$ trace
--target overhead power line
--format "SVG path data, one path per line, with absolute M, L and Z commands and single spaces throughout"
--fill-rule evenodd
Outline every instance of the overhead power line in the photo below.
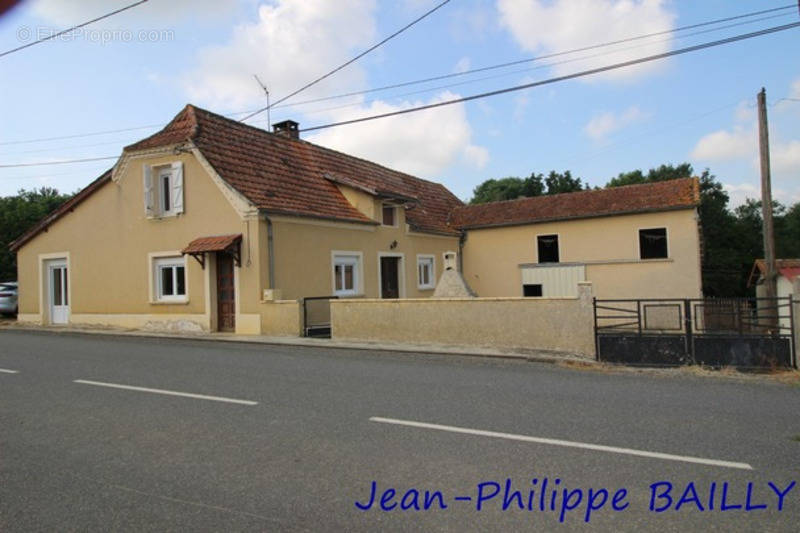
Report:
M 33 41 L 7 51 L 0 53 L 0 57 L 5 56 L 46 41 L 54 39 L 60 36 L 93 23 L 110 17 L 138 6 L 149 1 L 147 0 L 141 0 L 96 18 L 61 31 Z
M 473 74 L 562 56 L 636 41 L 658 36 L 674 33 L 746 18 L 750 18 L 765 14 L 794 9 L 795 4 L 747 13 L 689 25 L 667 30 L 640 35 L 621 39 L 528 58 L 451 73 L 358 91 L 351 92 L 281 105 L 277 102 L 271 105 L 270 109 L 289 106 L 296 106 L 386 90 Z M 742 24 L 766 20 L 773 16 L 714 29 L 710 31 L 730 28 Z M 791 15 L 791 13 L 785 13 L 777 16 Z M 699 32 L 691 35 L 696 35 L 704 32 Z
M 241 119 L 242 122 L 294 96 L 325 79 L 366 55 L 413 26 L 435 12 L 451 1 L 445 0 L 408 24 L 348 61 L 291 93 L 279 99 L 272 104 L 262 108 Z
M 772 27 L 753 32 L 691 46 L 671 51 L 600 67 L 529 83 L 436 103 L 404 109 L 388 113 L 385 113 L 301 129 L 301 133 L 384 118 L 461 103 L 522 90 L 600 73 L 654 61 L 757 37 L 800 27 L 800 21 L 794 23 Z M 53 165 L 115 159 L 119 156 L 103 157 L 49 162 L 0 165 L 0 168 L 8 168 Z
M 359 91 L 346 93 L 288 104 L 278 105 L 272 104 L 270 108 L 279 107 L 296 106 L 397 88 L 477 73 L 556 57 L 643 39 L 650 37 L 702 27 L 794 8 L 793 4 L 785 6 L 727 17 L 680 27 L 670 30 L 625 38 L 620 40 L 596 44 L 580 48 L 529 58 L 487 66 L 456 73 L 452 73 Z M 163 127 L 165 123 L 158 123 L 141 126 L 68 135 L 0 142 L 0 146 L 6 145 L 25 144 L 103 135 Z M 225 114 L 230 117 L 247 114 L 253 115 L 256 110 L 247 110 Z M 430 90 L 436 90 L 462 84 L 438 86 Z M 545 64 L 544 67 L 572 62 L 572 60 L 563 62 Z M 405 93 L 399 96 L 414 95 L 428 90 Z M 775 17 L 773 16 L 745 22 L 748 23 L 760 21 Z M 482 81 L 493 79 L 492 77 L 483 77 L 473 81 Z M 735 24 L 711 30 L 724 29 L 739 25 Z M 577 60 L 598 57 L 594 55 L 580 58 Z M 525 71 L 517 70 L 509 74 L 513 74 Z M 689 35 L 696 35 L 703 32 L 697 32 Z
M 106 157 L 88 158 L 80 159 L 64 160 L 45 162 L 24 163 L 12 164 L 6 164 L 0 165 L 0 168 L 13 168 L 37 166 L 41 166 L 56 165 L 77 163 L 98 161 L 105 160 L 116 159 L 120 156 L 108 156 Z
M 788 24 L 769 28 L 749 33 L 687 47 L 667 52 L 605 66 L 586 70 L 566 75 L 474 95 L 400 110 L 391 112 L 315 126 L 299 130 L 301 132 L 307 132 L 394 116 L 456 104 L 545 85 L 591 75 L 666 58 L 761 36 L 800 27 L 800 22 Z

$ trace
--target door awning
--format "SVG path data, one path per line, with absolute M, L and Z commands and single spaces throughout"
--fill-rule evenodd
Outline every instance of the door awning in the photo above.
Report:
M 227 253 L 232 255 L 237 266 L 240 266 L 240 246 L 242 238 L 242 234 L 233 234 L 229 235 L 199 237 L 193 240 L 180 253 L 193 256 L 200 264 L 203 269 L 205 266 L 205 258 L 204 254 L 210 252 Z

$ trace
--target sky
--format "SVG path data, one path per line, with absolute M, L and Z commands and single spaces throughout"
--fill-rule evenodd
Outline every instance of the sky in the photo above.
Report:
M 763 86 L 767 92 L 773 196 L 786 205 L 800 200 L 800 27 L 785 31 L 648 63 L 424 111 L 303 133 L 302 138 L 443 184 L 466 202 L 477 185 L 488 179 L 568 170 L 592 186 L 602 186 L 621 172 L 689 162 L 698 174 L 708 167 L 729 192 L 732 207 L 760 195 L 756 96 Z M 75 193 L 112 165 L 124 147 L 160 129 L 188 103 L 238 119 L 267 104 L 256 76 L 268 87 L 272 103 L 344 63 L 439 4 L 439 0 L 152 0 L 146 3 L 62 37 L 0 57 L 0 196 L 44 186 Z M 552 78 L 800 20 L 798 6 L 745 19 L 680 31 L 673 29 L 792 4 L 793 0 L 454 0 L 359 60 L 246 123 L 260 127 L 291 118 L 306 128 L 458 98 Z M 0 53 L 125 6 L 134 0 L 29 0 L 0 17 Z M 579 52 L 564 52 L 653 33 L 660 35 Z M 383 90 L 370 90 L 453 73 L 459 76 Z M 475 73 L 465 71 L 534 58 L 540 59 Z M 107 160 L 67 164 L 38 164 L 102 157 Z

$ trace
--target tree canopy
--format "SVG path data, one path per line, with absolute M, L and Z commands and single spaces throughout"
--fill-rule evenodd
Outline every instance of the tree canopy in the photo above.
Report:
M 8 244 L 20 236 L 42 218 L 54 210 L 72 196 L 61 194 L 55 189 L 44 187 L 37 190 L 20 190 L 16 196 L 0 197 L 0 281 L 8 281 L 17 279 L 16 255 L 8 249 Z
M 470 204 L 475 204 L 514 199 L 522 197 L 529 197 L 579 191 L 589 188 L 588 184 L 584 184 L 580 177 L 573 177 L 572 173 L 568 170 L 562 173 L 551 171 L 547 175 L 532 173 L 527 178 L 511 177 L 496 179 L 490 179 L 484 182 L 474 189 Z

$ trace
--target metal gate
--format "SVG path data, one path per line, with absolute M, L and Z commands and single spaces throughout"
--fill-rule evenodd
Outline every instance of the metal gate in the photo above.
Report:
M 798 367 L 794 346 L 793 311 L 791 297 L 779 298 L 661 299 L 636 299 L 594 300 L 595 335 L 597 359 L 602 361 L 646 365 L 674 365 L 699 364 L 717 367 L 728 366 L 755 368 Z
M 339 298 L 336 296 L 322 296 L 320 297 L 307 297 L 303 298 L 304 337 L 331 338 L 330 300 Z

